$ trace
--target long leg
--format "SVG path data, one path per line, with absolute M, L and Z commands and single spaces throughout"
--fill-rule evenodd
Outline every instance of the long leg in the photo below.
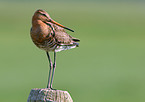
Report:
M 54 75 L 56 66 L 56 52 L 54 52 L 54 60 L 53 69 L 51 81 L 50 86 L 51 90 L 52 88 L 53 79 Z
M 48 52 L 46 52 L 49 62 L 50 70 L 49 69 L 49 74 L 47 87 L 48 88 L 52 87 L 50 86 L 50 82 L 52 71 L 52 66 L 53 68 L 52 63 L 52 62 Z

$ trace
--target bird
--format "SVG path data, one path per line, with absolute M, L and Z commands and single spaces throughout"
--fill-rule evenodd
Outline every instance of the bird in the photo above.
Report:
M 50 68 L 49 71 L 48 81 L 47 88 L 49 89 L 53 89 L 52 85 L 53 81 L 54 74 L 56 66 L 56 52 L 59 52 L 65 50 L 71 49 L 77 47 L 79 47 L 79 42 L 80 40 L 67 34 L 66 30 L 68 30 L 72 32 L 74 32 L 75 31 L 71 29 L 58 23 L 51 18 L 49 14 L 45 11 L 41 9 L 37 9 L 32 17 L 32 26 L 30 31 L 30 35 L 33 42 L 37 47 L 45 51 L 48 58 Z M 55 53 L 54 54 L 54 62 L 53 64 L 49 54 L 51 52 Z

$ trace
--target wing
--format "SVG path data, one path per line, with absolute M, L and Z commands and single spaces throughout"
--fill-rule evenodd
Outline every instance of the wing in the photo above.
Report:
M 58 26 L 53 27 L 55 28 L 55 35 L 56 41 L 57 41 L 59 45 L 74 45 L 76 41 L 77 42 L 81 40 L 78 39 L 73 37 L 66 33 L 66 31 L 62 28 Z

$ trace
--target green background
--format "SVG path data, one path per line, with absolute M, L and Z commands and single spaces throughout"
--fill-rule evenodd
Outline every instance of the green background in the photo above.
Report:
M 0 3 L 0 102 L 26 102 L 31 89 L 36 88 L 45 88 L 47 84 L 48 70 L 48 61 L 45 52 L 36 47 L 31 40 L 30 36 L 31 20 L 32 16 L 37 9 L 43 9 L 47 11 L 54 20 L 76 31 L 73 33 L 66 31 L 71 35 L 81 40 L 80 47 L 70 50 L 57 53 L 57 63 L 53 86 L 54 88 L 69 91 L 74 101 L 75 102 L 145 102 L 145 31 L 145 2 L 141 2 L 144 0 L 129 0 L 125 1 L 117 0 L 91 0 L 71 0 L 64 0 L 60 1 L 56 0 L 52 2 L 51 0 L 33 0 L 29 1 L 19 0 L 1 0 Z

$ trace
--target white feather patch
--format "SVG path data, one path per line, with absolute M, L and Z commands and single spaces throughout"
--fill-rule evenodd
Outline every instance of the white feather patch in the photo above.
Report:
M 63 50 L 66 50 L 71 49 L 76 47 L 76 45 L 70 46 L 65 46 L 61 45 L 63 46 L 58 46 L 55 50 L 55 52 L 59 52 Z

